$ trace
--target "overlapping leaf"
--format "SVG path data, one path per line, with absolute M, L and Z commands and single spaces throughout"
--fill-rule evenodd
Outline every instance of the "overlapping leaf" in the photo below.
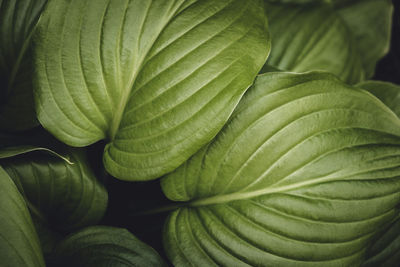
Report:
M 35 114 L 33 103 L 32 72 L 31 37 L 33 33 L 39 17 L 45 5 L 47 0 L 2 0 L 0 3 L 0 101 L 0 129 L 11 131 L 23 130 L 31 128 L 38 124 Z
M 84 146 L 102 139 L 109 140 L 104 156 L 105 167 L 113 175 L 121 179 L 132 180 L 147 180 L 156 178 L 176 168 L 217 134 L 265 61 L 269 50 L 269 42 L 262 0 L 227 0 L 215 1 L 211 0 L 109 1 L 56 0 L 50 2 L 41 22 L 35 38 L 36 100 L 38 117 L 42 124 L 59 139 L 72 146 Z
M 0 166 L 0 252 L 1 266 L 8 267 L 13 267 L 17 266 L 26 267 L 40 267 L 45 266 L 38 238 L 29 213 L 24 200 L 8 174 Z
M 343 80 L 353 84 L 372 77 L 377 61 L 385 55 L 389 49 L 393 7 L 390 0 L 357 0 L 307 1 L 286 1 L 282 0 L 274 1 L 266 0 L 266 11 L 269 19 L 273 50 L 267 63 L 280 69 L 289 71 L 302 72 L 313 70 L 325 70 L 337 75 Z
M 368 259 L 363 263 L 362 267 L 380 267 L 397 266 L 400 261 L 400 219 L 397 219 L 394 223 L 375 240 L 373 244 L 368 251 Z
M 164 238 L 165 250 L 175 266 L 355 266 L 362 264 L 365 253 L 377 231 L 391 223 L 399 212 L 397 207 L 400 200 L 400 121 L 392 111 L 367 92 L 344 85 L 331 75 L 320 73 L 297 74 L 283 73 L 270 73 L 259 77 L 240 103 L 229 122 L 212 142 L 197 153 L 186 163 L 162 180 L 163 191 L 171 200 L 188 201 L 187 205 L 171 213 L 165 225 Z
M 389 82 L 375 81 L 368 81 L 358 84 L 357 86 L 368 91 L 374 95 L 378 98 L 387 106 L 393 110 L 398 117 L 400 117 L 400 86 Z
M 89 167 L 83 151 L 73 150 L 66 157 L 59 157 L 58 154 L 48 153 L 32 152 L 26 155 L 1 160 L 0 164 L 14 181 L 18 188 L 25 198 L 32 214 L 38 222 L 47 226 L 54 230 L 69 231 L 82 227 L 98 223 L 104 214 L 107 206 L 107 193 L 103 185 L 98 181 Z M 0 158 L 3 153 L 0 150 Z
M 117 228 L 101 226 L 96 226 L 84 229 L 68 237 L 57 246 L 54 257 L 54 262 L 49 266 L 55 266 L 59 267 L 63 266 L 88 267 L 100 267 L 105 266 L 109 267 L 130 266 L 147 266 L 152 267 L 167 266 L 157 252 L 134 236 L 126 230 Z

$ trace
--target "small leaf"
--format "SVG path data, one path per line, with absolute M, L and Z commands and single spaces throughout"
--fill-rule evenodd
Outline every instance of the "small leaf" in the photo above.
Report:
M 18 191 L 18 190 L 6 172 L 0 167 L 0 252 L 1 266 L 8 267 L 12 267 L 19 266 L 23 267 L 27 266 L 36 267 L 40 267 L 45 266 L 38 238 L 29 213 L 24 200 Z
M 103 158 L 106 170 L 115 177 L 126 180 L 148 180 L 157 178 L 175 169 L 215 136 L 227 120 L 243 94 L 250 85 L 266 60 L 270 46 L 262 0 L 167 0 L 147 1 L 74 0 L 70 1 L 54 0 L 50 1 L 39 24 L 35 37 L 35 64 L 36 72 L 35 95 L 38 117 L 43 126 L 62 141 L 71 146 L 85 146 L 103 139 L 108 141 Z
M 271 1 L 266 0 L 266 12 L 269 19 L 272 44 L 271 56 L 266 63 L 285 71 L 304 72 L 314 70 L 323 70 L 333 73 L 348 83 L 356 83 L 372 77 L 374 73 L 376 64 L 389 50 L 393 6 L 390 0 L 357 0 L 307 1 Z M 264 67 L 263 72 L 267 71 L 268 65 Z
M 31 37 L 34 31 L 39 17 L 45 5 L 47 0 L 4 0 L 0 2 L 0 105 L 0 130 L 17 131 L 28 129 L 38 125 L 33 105 L 33 98 L 32 75 L 33 69 L 32 64 L 31 43 Z
M 60 267 L 64 266 L 85 267 L 98 267 L 137 266 L 152 266 L 157 267 L 166 265 L 156 251 L 138 239 L 125 229 L 101 226 L 93 226 L 80 231 L 68 237 L 57 246 L 54 256 L 54 263 L 49 265 Z
M 173 201 L 187 201 L 187 205 L 171 213 L 164 229 L 164 247 L 174 266 L 358 266 L 363 262 L 365 253 L 376 233 L 386 227 L 399 213 L 398 206 L 400 199 L 400 120 L 381 102 L 366 91 L 347 86 L 331 75 L 317 72 L 304 74 L 282 73 L 271 73 L 260 75 L 241 101 L 228 123 L 212 142 L 192 157 L 183 165 L 161 180 L 164 193 Z
M 68 154 L 69 161 L 57 155 L 40 152 L 31 152 L 25 155 L 1 160 L 0 163 L 14 181 L 27 202 L 31 212 L 34 217 L 46 226 L 50 226 L 53 230 L 66 231 L 71 231 L 86 226 L 98 223 L 105 213 L 108 199 L 107 192 L 102 184 L 98 181 L 89 167 L 83 151 L 75 150 L 71 150 Z

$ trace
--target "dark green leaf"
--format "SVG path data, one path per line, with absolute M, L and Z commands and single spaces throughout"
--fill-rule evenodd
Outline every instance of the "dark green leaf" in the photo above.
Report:
M 42 254 L 37 235 L 28 210 L 22 197 L 13 182 L 5 171 L 0 166 L 0 257 L 1 261 L 0 265 L 3 267 L 23 267 L 27 266 L 36 267 L 43 267 L 45 266 Z
M 22 156 L 4 159 L 0 163 L 14 181 L 27 202 L 31 212 L 35 219 L 47 226 L 53 229 L 63 231 L 70 231 L 82 227 L 98 223 L 104 214 L 107 206 L 107 193 L 103 185 L 98 181 L 89 167 L 83 151 L 75 150 L 71 150 L 67 157 L 68 161 L 63 157 L 52 154 L 36 152 L 32 152 Z
M 362 267 L 395 267 L 399 265 L 400 259 L 400 219 L 397 219 L 384 233 L 380 235 L 378 239 L 374 241 L 374 243 L 368 252 L 367 257 L 368 257 L 367 261 L 363 263 Z
M 290 1 L 296 4 L 285 1 L 266 1 L 266 11 L 269 19 L 273 50 L 267 63 L 280 69 L 289 71 L 302 72 L 314 70 L 323 70 L 333 73 L 349 83 L 356 83 L 372 77 L 377 61 L 383 57 L 389 50 L 393 7 L 390 0 L 374 0 Z M 314 2 L 307 4 L 302 2 Z
M 157 252 L 147 245 L 139 240 L 125 229 L 101 226 L 97 226 L 84 229 L 70 236 L 58 245 L 54 257 L 54 262 L 49 266 L 64 267 L 102 267 L 141 266 L 152 267 L 167 266 Z
M 33 105 L 32 72 L 31 38 L 40 15 L 46 3 L 46 0 L 1 0 L 0 3 L 0 101 L 0 130 L 17 131 L 28 129 L 38 125 Z

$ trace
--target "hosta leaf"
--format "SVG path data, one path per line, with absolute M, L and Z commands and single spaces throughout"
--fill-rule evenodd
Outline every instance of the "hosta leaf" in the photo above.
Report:
M 397 219 L 390 228 L 385 231 L 374 243 L 368 252 L 368 260 L 362 264 L 363 267 L 384 267 L 397 266 L 400 261 L 400 219 Z
M 39 17 L 46 3 L 46 0 L 0 0 L 0 102 L 0 129 L 13 131 L 29 129 L 38 124 L 33 105 L 32 73 L 31 38 Z
M 389 51 L 391 22 L 393 7 L 390 0 L 380 0 L 316 1 L 310 4 L 297 4 L 266 0 L 266 12 L 269 19 L 273 50 L 267 63 L 280 69 L 289 71 L 302 72 L 313 70 L 325 70 L 335 74 L 345 81 L 355 83 L 372 77 L 377 61 Z
M 138 239 L 125 229 L 101 226 L 93 226 L 80 231 L 68 237 L 57 246 L 54 257 L 54 263 L 49 266 L 54 266 L 99 267 L 105 266 L 109 267 L 126 266 L 152 266 L 157 267 L 166 265 L 156 251 Z
M 35 95 L 38 117 L 41 123 L 60 140 L 72 146 L 85 146 L 105 138 L 109 142 L 105 149 L 104 160 L 106 170 L 118 178 L 129 180 L 146 180 L 153 179 L 173 170 L 215 136 L 226 121 L 244 92 L 250 85 L 266 59 L 269 49 L 269 41 L 262 0 L 197 0 L 117 1 L 103 0 L 96 1 L 84 0 L 54 0 L 49 3 L 44 13 L 35 38 L 35 66 L 37 70 Z
M 361 264 L 366 250 L 376 232 L 390 223 L 399 212 L 396 207 L 400 201 L 400 120 L 381 102 L 366 91 L 344 85 L 331 75 L 317 72 L 304 74 L 280 73 L 271 73 L 259 76 L 254 85 L 243 98 L 228 123 L 212 142 L 192 157 L 183 165 L 162 180 L 163 191 L 171 200 L 188 201 L 187 205 L 171 213 L 165 225 L 164 238 L 165 249 L 172 262 L 177 266 L 193 265 L 204 266 L 356 266 Z
M 368 91 L 374 95 L 378 98 L 396 113 L 397 116 L 400 117 L 400 86 L 389 82 L 375 81 L 367 81 L 359 84 L 357 86 Z
M 1 266 L 8 267 L 13 267 L 17 266 L 26 267 L 24 266 L 38 267 L 45 266 L 42 254 L 37 235 L 28 210 L 22 197 L 13 182 L 5 171 L 0 166 L 0 251 Z
M 68 155 L 68 161 L 53 154 L 36 152 L 32 152 L 26 155 L 1 160 L 0 163 L 14 181 L 27 202 L 31 212 L 35 219 L 54 230 L 69 231 L 93 224 L 96 224 L 103 216 L 107 206 L 108 195 L 103 185 L 97 180 L 92 171 L 88 166 L 87 160 L 83 152 L 78 150 L 72 150 Z

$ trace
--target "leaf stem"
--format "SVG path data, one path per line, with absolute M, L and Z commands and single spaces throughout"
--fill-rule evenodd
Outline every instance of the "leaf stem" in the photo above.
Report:
M 146 216 L 160 214 L 168 212 L 187 206 L 187 203 L 176 203 L 172 204 L 159 207 L 152 209 L 141 211 L 135 213 L 131 216 L 137 217 L 138 216 Z

